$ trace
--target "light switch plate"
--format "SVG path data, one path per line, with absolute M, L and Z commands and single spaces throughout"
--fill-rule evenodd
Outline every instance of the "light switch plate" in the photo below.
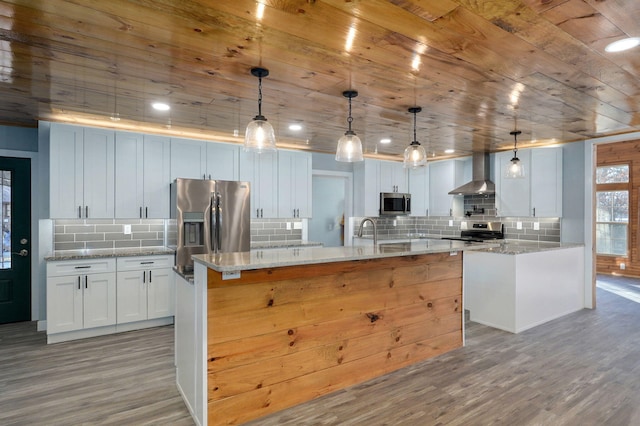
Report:
M 129 224 L 125 224 L 123 227 L 123 233 L 126 235 L 130 235 L 132 233 L 131 229 L 131 225 Z
M 540 223 L 538 222 L 534 222 L 533 227 L 534 230 L 540 230 Z
M 522 230 L 522 222 L 516 222 L 516 229 L 521 230 Z

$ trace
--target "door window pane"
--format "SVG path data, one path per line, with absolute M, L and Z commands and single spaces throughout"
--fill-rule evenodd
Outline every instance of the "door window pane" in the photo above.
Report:
M 596 252 L 600 254 L 617 255 L 626 256 L 627 252 L 629 205 L 629 191 L 598 191 L 596 194 Z
M 2 206 L 1 206 L 0 219 L 2 223 L 2 258 L 0 262 L 0 269 L 7 269 L 11 268 L 11 197 L 11 171 L 0 171 L 1 180 L 0 185 Z
M 629 165 L 612 165 L 610 166 L 605 166 L 597 167 L 596 172 L 596 184 L 617 183 L 624 183 L 629 182 Z

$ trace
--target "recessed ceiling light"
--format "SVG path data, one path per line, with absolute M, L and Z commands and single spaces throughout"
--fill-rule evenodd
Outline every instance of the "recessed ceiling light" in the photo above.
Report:
M 625 51 L 640 45 L 640 37 L 630 37 L 632 38 L 627 38 L 616 41 L 611 43 L 605 47 L 605 52 L 618 52 Z
M 152 105 L 153 108 L 159 111 L 167 111 L 171 108 L 170 107 L 168 104 L 160 102 L 154 102 Z
M 302 129 L 302 125 L 298 124 L 293 124 L 289 125 L 289 130 L 294 131 L 300 131 Z
M 380 140 L 380 143 L 383 144 L 389 144 L 391 143 L 391 139 L 389 138 L 384 138 Z
M 451 154 L 455 152 L 455 150 L 453 149 L 447 149 L 443 152 L 445 152 L 445 154 Z

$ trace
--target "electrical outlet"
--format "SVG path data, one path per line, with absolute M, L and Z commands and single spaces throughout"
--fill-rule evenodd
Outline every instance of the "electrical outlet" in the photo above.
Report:
M 397 224 L 397 222 L 394 218 L 393 222 L 393 226 L 396 226 Z
M 516 222 L 516 229 L 518 230 L 522 230 L 522 222 Z
M 462 221 L 461 224 L 460 229 L 463 230 L 467 230 L 468 228 L 467 222 L 466 221 Z
M 297 229 L 302 229 L 302 223 L 300 222 L 294 222 L 293 225 L 293 229 L 299 230 Z
M 538 222 L 534 222 L 533 225 L 533 229 L 536 230 L 540 230 L 540 223 Z
M 453 220 L 449 220 L 448 223 L 449 226 L 453 226 Z
M 624 263 L 620 263 L 620 265 L 619 265 L 621 270 L 625 270 L 626 268 L 626 264 Z
M 125 235 L 130 235 L 132 233 L 131 226 L 130 224 L 125 224 L 123 227 L 123 231 Z
M 291 230 L 292 228 L 292 226 L 290 222 L 286 222 L 286 228 L 287 230 Z

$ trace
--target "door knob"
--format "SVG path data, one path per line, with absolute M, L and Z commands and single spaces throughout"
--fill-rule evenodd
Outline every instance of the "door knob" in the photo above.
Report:
M 18 252 L 12 252 L 12 254 L 15 254 L 24 257 L 28 256 L 28 250 L 24 249 L 23 249 Z

